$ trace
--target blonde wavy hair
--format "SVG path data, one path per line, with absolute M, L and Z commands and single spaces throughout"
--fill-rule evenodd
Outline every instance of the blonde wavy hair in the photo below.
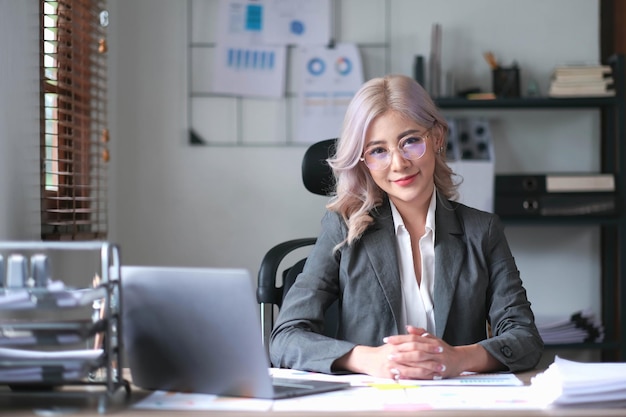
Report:
M 366 166 L 360 162 L 368 129 L 374 118 L 389 111 L 395 111 L 431 131 L 431 137 L 440 139 L 444 150 L 436 155 L 434 174 L 434 184 L 438 191 L 438 195 L 447 199 L 457 199 L 457 187 L 452 178 L 454 173 L 446 163 L 445 153 L 448 129 L 448 124 L 426 91 L 412 78 L 402 75 L 388 75 L 384 77 L 370 79 L 364 84 L 355 95 L 348 106 L 344 120 L 341 135 L 337 142 L 334 156 L 327 160 L 333 171 L 335 179 L 335 191 L 333 197 L 327 205 L 327 208 L 340 214 L 348 227 L 348 236 L 336 249 L 344 244 L 350 245 L 360 238 L 374 220 L 369 212 L 383 203 L 384 193 L 374 182 Z

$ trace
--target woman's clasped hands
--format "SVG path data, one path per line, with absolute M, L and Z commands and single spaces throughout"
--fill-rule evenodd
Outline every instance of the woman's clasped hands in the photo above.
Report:
M 403 379 L 440 379 L 458 375 L 463 370 L 458 370 L 458 361 L 455 349 L 442 340 L 428 333 L 425 329 L 407 326 L 407 334 L 390 336 L 383 340 L 385 344 L 380 347 L 386 356 L 385 363 L 381 368 L 381 377 L 390 377 L 396 380 Z

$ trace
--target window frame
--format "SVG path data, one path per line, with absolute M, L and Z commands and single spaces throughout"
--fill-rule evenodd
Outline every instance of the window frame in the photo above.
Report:
M 41 32 L 40 52 L 41 112 L 41 236 L 43 240 L 104 240 L 108 234 L 106 202 L 106 166 L 109 159 L 106 103 L 106 59 L 107 47 L 105 30 L 108 23 L 106 0 L 40 0 Z

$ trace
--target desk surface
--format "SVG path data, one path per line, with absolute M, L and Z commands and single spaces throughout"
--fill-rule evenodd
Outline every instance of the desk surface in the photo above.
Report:
M 132 404 L 151 393 L 132 386 L 131 398 L 126 400 L 124 390 L 120 389 L 110 401 L 107 410 L 107 415 L 126 417 L 157 415 L 161 416 L 182 414 L 186 417 L 246 417 L 257 416 L 261 413 L 283 417 L 298 417 L 343 416 L 347 417 L 364 416 L 376 416 L 405 417 L 411 415 L 448 417 L 457 416 L 475 417 L 484 416 L 503 416 L 511 417 L 532 416 L 593 417 L 626 416 L 626 408 L 610 408 L 599 404 L 592 407 L 558 408 L 539 410 L 441 410 L 397 411 L 393 410 L 377 411 L 338 411 L 330 413 L 326 411 L 271 411 L 267 412 L 245 411 L 224 411 L 220 410 L 202 411 L 162 411 L 140 410 L 130 408 Z M 5 387 L 0 387 L 0 414 L 4 417 L 44 416 L 48 417 L 72 415 L 79 416 L 102 416 L 98 411 L 98 395 L 87 396 L 81 395 L 53 399 L 49 396 L 38 395 L 34 396 L 25 393 L 13 394 Z M 534 373 L 522 373 L 518 375 L 527 385 Z

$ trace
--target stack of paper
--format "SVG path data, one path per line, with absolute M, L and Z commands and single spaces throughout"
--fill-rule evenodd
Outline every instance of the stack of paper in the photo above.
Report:
M 585 343 L 595 343 L 602 342 L 604 337 L 604 329 L 601 322 L 592 311 L 587 310 L 577 312 L 569 316 L 561 317 L 556 317 L 538 316 L 536 319 L 536 324 L 541 337 L 546 344 Z
M 0 310 L 9 310 L 34 309 L 43 307 L 54 308 L 72 308 L 90 305 L 95 301 L 106 297 L 106 287 L 86 288 L 78 289 L 67 287 L 60 281 L 49 281 L 46 287 L 42 288 L 36 288 L 24 287 L 12 289 L 6 289 L 0 288 Z
M 88 373 L 102 366 L 105 360 L 105 356 L 102 349 L 92 349 L 57 351 L 45 351 L 4 348 L 0 348 L 0 384 L 5 384 L 29 382 L 45 382 L 56 383 L 64 381 L 76 381 L 86 377 Z
M 615 92 L 613 84 L 612 71 L 611 67 L 607 65 L 563 65 L 555 68 L 549 92 L 549 97 L 570 97 L 593 96 L 614 96 Z
M 557 356 L 553 364 L 545 371 L 539 374 L 531 380 L 531 388 L 535 390 L 536 395 L 544 398 L 547 404 L 560 405 L 567 405 L 606 402 L 618 405 L 626 404 L 626 363 L 583 363 L 566 360 Z

